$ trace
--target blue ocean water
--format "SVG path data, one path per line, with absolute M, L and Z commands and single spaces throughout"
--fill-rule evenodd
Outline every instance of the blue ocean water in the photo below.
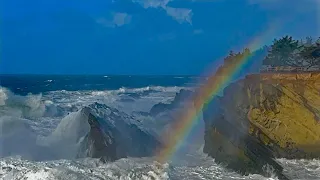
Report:
M 186 76 L 140 76 L 118 75 L 0 75 L 0 86 L 5 87 L 9 89 L 15 93 L 24 95 L 28 93 L 32 93 L 35 94 L 43 92 L 62 90 L 70 91 L 87 90 L 115 90 L 123 87 L 126 88 L 140 88 L 150 86 L 160 86 L 164 87 L 181 86 L 192 86 L 206 77 Z

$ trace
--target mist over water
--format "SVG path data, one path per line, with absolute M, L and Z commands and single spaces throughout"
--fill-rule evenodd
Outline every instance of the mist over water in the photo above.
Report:
M 154 79 L 154 83 L 143 87 L 130 87 L 122 86 L 118 88 L 112 88 L 106 83 L 104 88 L 97 89 L 96 85 L 82 89 L 72 90 L 72 81 L 77 87 L 79 84 L 78 79 L 68 80 L 63 80 L 64 77 L 58 77 L 42 78 L 34 77 L 33 81 L 40 81 L 37 91 L 28 91 L 17 89 L 22 85 L 16 84 L 7 87 L 1 86 L 0 91 L 0 179 L 8 180 L 25 178 L 29 180 L 52 179 L 81 179 L 85 180 L 106 179 L 170 179 L 178 180 L 185 179 L 277 179 L 271 169 L 265 168 L 271 176 L 267 178 L 260 175 L 243 176 L 225 168 L 223 164 L 219 164 L 202 152 L 203 144 L 204 123 L 201 116 L 192 130 L 189 136 L 185 138 L 180 148 L 166 164 L 159 164 L 154 157 L 138 158 L 123 158 L 116 161 L 103 164 L 98 159 L 90 158 L 77 159 L 76 155 L 79 149 L 80 143 L 91 128 L 86 120 L 85 114 L 81 113 L 81 109 L 95 102 L 103 104 L 118 110 L 119 118 L 124 119 L 157 137 L 169 130 L 172 119 L 165 113 L 154 116 L 148 114 L 153 105 L 161 102 L 168 103 L 172 101 L 179 90 L 193 88 L 184 77 L 167 77 L 169 84 L 165 85 L 165 80 Z M 317 179 L 320 175 L 320 160 L 292 160 L 281 159 L 277 160 L 285 167 L 286 174 L 295 179 Z M 58 88 L 57 81 L 69 83 L 67 91 L 64 83 Z M 171 86 L 175 80 L 179 81 L 176 86 Z M 42 91 L 43 84 L 50 84 Z M 127 117 L 122 117 L 120 112 L 126 113 Z M 131 77 L 123 78 L 126 83 Z M 95 77 L 90 82 L 95 85 Z M 146 77 L 148 84 L 151 77 Z M 108 76 L 99 78 L 113 78 Z M 175 111 L 182 111 L 182 107 Z M 36 88 L 22 87 L 26 89 Z

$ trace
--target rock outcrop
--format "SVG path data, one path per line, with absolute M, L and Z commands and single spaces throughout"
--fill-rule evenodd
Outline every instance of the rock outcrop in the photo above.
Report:
M 103 126 L 98 120 L 91 112 L 90 108 L 87 107 L 81 110 L 81 111 L 87 118 L 88 123 L 90 127 L 89 133 L 85 136 L 84 140 L 81 142 L 81 146 L 78 155 L 78 157 L 85 157 L 100 158 L 103 162 L 109 161 L 113 161 L 122 157 L 116 152 L 117 146 L 115 139 L 112 134 L 110 127 L 108 126 L 103 127 Z
M 309 73 L 291 74 L 287 73 L 279 74 L 261 74 L 249 75 L 244 79 L 236 82 L 226 87 L 222 97 L 217 97 L 209 103 L 203 111 L 205 123 L 206 123 L 204 152 L 215 158 L 217 161 L 225 163 L 231 168 L 243 173 L 262 173 L 266 164 L 271 165 L 280 178 L 286 179 L 282 174 L 282 168 L 273 158 L 320 158 L 320 72 Z
M 95 103 L 81 110 L 87 118 L 90 128 L 89 132 L 81 142 L 81 146 L 77 157 L 88 157 L 99 158 L 103 161 L 111 161 L 126 157 L 141 157 L 152 156 L 157 149 L 161 147 L 160 141 L 155 137 L 135 124 L 133 119 L 129 115 L 103 104 Z
M 155 116 L 156 116 L 161 113 L 167 111 L 173 110 L 174 108 L 178 108 L 179 106 L 180 105 L 188 101 L 191 96 L 193 93 L 193 91 L 182 89 L 180 91 L 176 93 L 175 97 L 172 102 L 167 104 L 165 103 L 160 103 L 156 104 L 152 107 L 150 111 L 150 115 Z

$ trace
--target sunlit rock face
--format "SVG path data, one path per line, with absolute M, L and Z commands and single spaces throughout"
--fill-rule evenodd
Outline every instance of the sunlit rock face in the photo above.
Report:
M 215 158 L 218 161 L 227 163 L 230 168 L 233 168 L 245 173 L 254 171 L 261 171 L 265 164 L 273 165 L 279 173 L 283 170 L 273 159 L 274 157 L 295 158 L 315 158 L 320 157 L 320 75 L 319 72 L 294 74 L 292 73 L 275 73 L 250 75 L 245 78 L 234 83 L 225 88 L 223 95 L 212 100 L 204 110 L 204 119 L 206 124 L 204 152 Z

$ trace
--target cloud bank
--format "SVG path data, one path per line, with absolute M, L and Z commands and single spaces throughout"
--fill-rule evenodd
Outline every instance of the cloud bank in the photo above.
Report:
M 97 23 L 104 25 L 104 26 L 114 28 L 123 26 L 130 23 L 132 19 L 132 16 L 126 13 L 122 13 L 116 12 L 118 13 L 113 13 L 113 16 L 111 20 L 104 18 L 99 18 L 97 19 Z
M 166 11 L 167 15 L 171 16 L 173 19 L 182 24 L 183 23 L 187 23 L 192 24 L 192 18 L 193 14 L 191 9 L 185 8 L 175 8 L 168 6 L 168 3 L 174 0 L 132 0 L 132 2 L 140 4 L 143 8 L 147 9 L 148 8 L 160 8 Z

